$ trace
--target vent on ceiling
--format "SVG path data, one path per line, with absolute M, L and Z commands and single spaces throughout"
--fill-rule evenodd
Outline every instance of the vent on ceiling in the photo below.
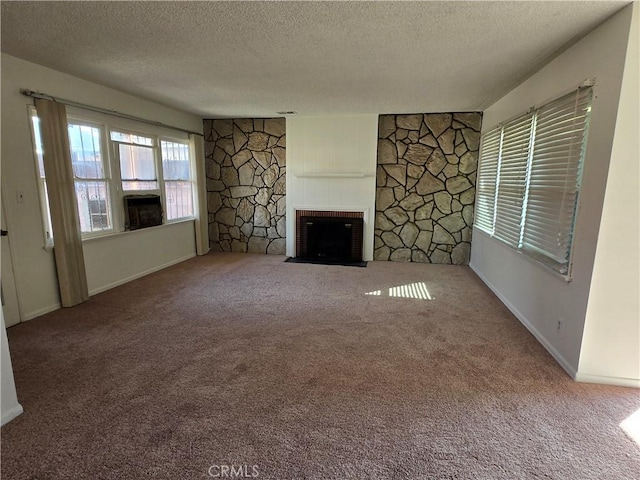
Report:
M 282 115 L 294 115 L 298 113 L 295 111 L 280 111 L 275 113 Z

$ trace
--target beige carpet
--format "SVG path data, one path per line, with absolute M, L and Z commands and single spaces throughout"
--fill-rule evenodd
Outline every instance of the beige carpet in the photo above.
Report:
M 372 262 L 365 268 L 283 263 L 284 257 L 237 254 L 214 254 L 191 260 L 91 298 L 85 305 L 52 313 L 8 330 L 18 394 L 26 412 L 2 429 L 2 479 L 205 479 L 222 473 L 225 464 L 250 477 L 264 479 L 552 479 L 640 479 L 640 448 L 626 436 L 618 424 L 640 407 L 639 390 L 574 383 L 536 341 L 467 267 Z

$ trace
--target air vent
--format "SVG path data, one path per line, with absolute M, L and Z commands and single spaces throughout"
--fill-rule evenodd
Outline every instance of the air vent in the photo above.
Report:
M 295 111 L 280 111 L 275 113 L 282 115 L 294 115 L 298 113 Z

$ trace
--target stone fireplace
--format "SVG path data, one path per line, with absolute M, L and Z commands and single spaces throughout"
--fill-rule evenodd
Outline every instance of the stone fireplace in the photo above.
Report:
M 362 243 L 361 262 L 373 260 L 376 172 L 376 156 L 378 121 L 378 115 L 351 115 L 347 116 L 335 116 L 293 117 L 287 119 L 287 215 L 286 254 L 290 257 L 298 257 L 300 236 L 298 216 L 300 211 L 314 212 L 313 215 L 324 212 L 320 224 L 314 223 L 313 227 L 321 233 L 334 227 L 325 216 L 330 215 L 338 218 L 354 220 L 353 224 L 362 222 L 362 234 L 357 236 Z M 346 235 L 351 225 L 333 233 Z
M 304 255 L 347 256 L 350 229 L 355 223 L 339 225 L 343 218 L 358 218 L 361 223 L 361 261 L 382 260 L 458 264 L 468 264 L 474 211 L 476 173 L 482 114 L 478 112 L 444 113 L 292 117 L 285 119 L 222 119 L 205 121 L 210 246 L 212 250 L 282 254 L 292 257 L 301 256 L 301 238 L 310 233 L 315 237 L 305 246 Z M 301 212 L 312 212 L 308 217 L 301 225 Z M 344 238 L 344 245 L 338 246 L 341 242 L 330 237 Z

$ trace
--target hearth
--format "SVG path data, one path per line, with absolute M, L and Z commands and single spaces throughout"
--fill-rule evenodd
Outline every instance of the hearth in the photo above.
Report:
M 327 264 L 351 265 L 352 264 L 365 266 L 367 262 L 363 262 L 363 212 L 318 211 L 296 210 L 296 261 Z

